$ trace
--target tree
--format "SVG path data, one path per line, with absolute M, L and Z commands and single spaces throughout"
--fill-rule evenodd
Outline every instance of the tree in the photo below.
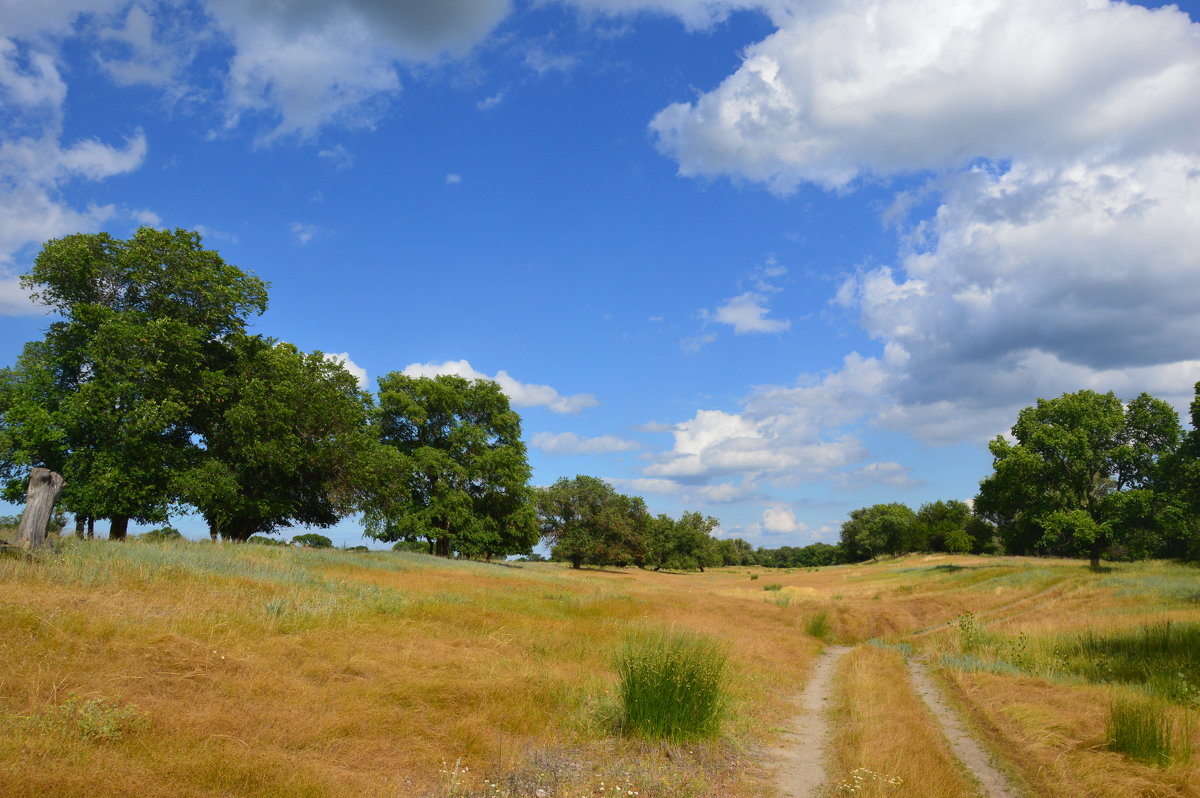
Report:
M 723 558 L 711 533 L 720 524 L 717 518 L 704 516 L 698 512 L 685 512 L 677 521 L 665 515 L 660 515 L 649 525 L 648 546 L 649 562 L 653 563 L 656 572 L 664 567 L 675 570 L 699 570 L 703 572 L 706 566 L 717 566 L 723 564 Z
M 241 542 L 291 524 L 328 527 L 354 509 L 360 498 L 357 486 L 367 478 L 378 446 L 369 427 L 370 401 L 347 370 L 319 352 L 304 354 L 291 345 L 260 337 L 241 336 L 229 342 L 223 367 L 207 372 L 203 388 L 211 400 L 196 408 L 189 425 L 195 445 L 191 465 L 172 482 L 173 493 L 200 510 L 215 537 Z
M 572 479 L 560 478 L 553 485 L 537 490 L 536 505 L 542 538 L 551 544 L 552 559 L 569 561 L 574 569 L 584 564 L 607 565 L 645 564 L 647 555 L 647 536 L 652 522 L 641 497 L 631 497 L 619 493 L 609 484 L 595 477 L 579 475 Z
M 916 526 L 916 515 L 908 506 L 898 503 L 876 505 L 851 511 L 849 520 L 843 523 L 841 530 L 841 545 L 849 562 L 875 558 L 884 553 L 897 554 L 915 550 L 913 537 Z
M 297 545 L 307 548 L 332 548 L 332 540 L 326 536 L 315 533 L 305 533 L 293 537 L 292 542 Z
M 972 517 L 972 510 L 966 503 L 957 500 L 939 501 L 923 504 L 917 513 L 914 541 L 919 543 L 919 549 L 957 553 L 965 553 L 973 550 L 975 542 L 967 531 Z
M 1180 430 L 1177 415 L 1168 404 L 1143 393 L 1125 407 L 1115 395 L 1084 390 L 1049 400 L 1039 399 L 1036 406 L 1022 410 L 1012 430 L 1014 444 L 999 436 L 988 445 L 994 457 L 994 473 L 982 480 L 975 510 L 997 524 L 1008 548 L 1015 553 L 1035 550 L 1067 555 L 1085 554 L 1096 568 L 1106 547 L 1133 539 L 1139 526 L 1160 524 L 1155 487 L 1160 461 L 1171 456 L 1179 444 Z
M 537 539 L 536 519 L 528 481 L 531 474 L 521 433 L 520 418 L 495 382 L 450 376 L 419 378 L 393 372 L 380 379 L 375 425 L 381 442 L 399 456 L 381 471 L 399 474 L 390 486 L 383 479 L 364 501 L 367 534 L 382 541 L 426 539 L 432 553 L 443 556 L 459 555 L 484 558 L 528 552 Z
M 123 540 L 130 517 L 143 522 L 164 521 L 171 507 L 170 478 L 188 465 L 194 450 L 189 424 L 193 412 L 207 401 L 205 374 L 220 357 L 228 342 L 243 334 L 247 318 L 266 309 L 266 286 L 261 280 L 225 263 L 216 252 L 203 249 L 197 233 L 140 228 L 130 240 L 117 240 L 106 234 L 78 234 L 47 242 L 21 284 L 62 318 L 50 326 L 43 341 L 28 344 L 16 368 L 7 371 L 0 389 L 0 473 L 7 481 L 6 496 L 11 497 L 36 465 L 61 472 L 67 481 L 62 504 L 83 519 L 110 518 L 112 538 Z
M 744 566 L 756 564 L 755 552 L 751 544 L 743 539 L 739 538 L 717 540 L 715 546 L 717 554 L 720 556 L 723 566 Z

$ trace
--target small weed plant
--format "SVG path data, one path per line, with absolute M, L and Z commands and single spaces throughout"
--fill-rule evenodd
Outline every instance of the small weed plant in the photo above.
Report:
M 1135 760 L 1163 767 L 1190 758 L 1190 720 L 1186 719 L 1181 723 L 1176 723 L 1161 701 L 1141 698 L 1119 698 L 1112 704 L 1106 730 L 1107 748 L 1127 755 Z
M 625 733 L 648 738 L 676 741 L 715 736 L 718 732 L 726 701 L 723 685 L 728 658 L 723 647 L 709 638 L 683 633 L 670 632 L 653 634 L 630 641 L 619 655 L 617 665 L 622 726 Z
M 99 697 L 86 700 L 77 695 L 71 695 L 64 702 L 33 718 L 34 724 L 46 730 L 53 730 L 75 735 L 87 742 L 98 742 L 115 741 L 146 726 L 148 722 L 147 717 L 131 706 L 115 701 Z
M 957 617 L 955 622 L 958 627 L 960 636 L 960 647 L 963 652 L 970 652 L 975 650 L 981 642 L 983 637 L 983 626 L 973 613 L 968 611 Z
M 770 583 L 763 586 L 763 591 L 780 591 L 783 589 L 783 585 L 778 583 Z

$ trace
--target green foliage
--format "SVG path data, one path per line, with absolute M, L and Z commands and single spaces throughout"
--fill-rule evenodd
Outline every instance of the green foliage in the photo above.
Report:
M 1153 765 L 1166 766 L 1190 759 L 1190 722 L 1178 723 L 1161 703 L 1152 699 L 1123 697 L 1115 700 L 1111 706 L 1106 728 L 1106 744 L 1109 749 L 1122 753 L 1138 761 Z
M 159 528 L 150 530 L 140 535 L 138 539 L 143 542 L 153 542 L 182 541 L 184 538 L 180 531 L 169 526 Z
M 843 523 L 841 531 L 841 545 L 849 561 L 853 562 L 875 558 L 884 553 L 899 554 L 919 549 L 917 518 L 912 509 L 901 503 L 888 503 L 851 511 L 849 520 Z
M 206 375 L 213 402 L 196 415 L 193 427 L 201 449 L 174 482 L 175 492 L 201 512 L 214 532 L 227 539 L 243 541 L 286 525 L 329 527 L 355 507 L 358 483 L 369 469 L 377 446 L 368 427 L 370 403 L 350 373 L 320 352 L 304 354 L 291 345 L 256 337 L 246 337 L 228 343 L 224 368 Z
M 1055 645 L 1059 669 L 1098 683 L 1111 682 L 1145 686 L 1162 696 L 1176 702 L 1200 707 L 1200 625 L 1165 621 L 1121 632 L 1102 635 L 1089 630 L 1059 641 Z
M 829 614 L 827 610 L 822 609 L 817 611 L 806 619 L 805 624 L 805 632 L 812 637 L 822 640 L 828 640 L 831 630 L 831 625 L 829 621 Z
M 618 492 L 609 484 L 595 477 L 579 475 L 572 479 L 560 478 L 552 486 L 536 490 L 536 505 L 542 538 L 551 544 L 551 559 L 570 562 L 572 567 L 579 568 L 584 564 L 605 565 L 646 564 L 648 555 L 647 536 L 652 521 L 641 498 L 628 496 Z
M 677 520 L 661 514 L 648 524 L 647 547 L 647 560 L 657 570 L 665 569 L 676 570 L 698 570 L 703 572 L 706 566 L 720 566 L 724 559 L 718 548 L 718 542 L 710 534 L 719 524 L 718 519 L 695 512 L 686 512 Z
M 775 568 L 816 568 L 845 562 L 843 547 L 817 542 L 804 547 L 792 547 L 786 546 L 775 549 L 759 548 L 755 553 L 756 563 L 764 567 Z
M 972 612 L 967 611 L 955 619 L 955 623 L 959 631 L 960 649 L 964 652 L 972 652 L 979 646 L 983 637 L 983 625 Z
M 726 703 L 723 685 L 727 663 L 726 651 L 712 639 L 683 633 L 663 632 L 628 642 L 618 657 L 617 666 L 623 730 L 626 734 L 671 741 L 679 741 L 718 735 Z
M 252 535 L 246 542 L 254 544 L 273 546 L 286 546 L 287 544 L 281 540 L 263 535 Z
M 386 541 L 425 539 L 434 543 L 434 553 L 448 557 L 455 553 L 472 557 L 526 553 L 537 540 L 536 518 L 528 482 L 531 474 L 521 433 L 520 418 L 496 383 L 485 380 L 470 381 L 456 376 L 417 378 L 394 372 L 381 378 L 375 422 L 385 452 L 376 471 L 383 476 L 366 493 L 363 504 L 367 535 Z
M 0 478 L 6 480 L 5 498 L 18 500 L 30 467 L 48 467 L 67 478 L 62 505 L 79 516 L 113 519 L 112 536 L 123 537 L 128 519 L 150 522 L 165 520 L 175 500 L 170 478 L 187 467 L 198 450 L 190 428 L 196 414 L 210 403 L 207 374 L 221 366 L 227 344 L 243 336 L 247 317 L 266 309 L 266 285 L 222 260 L 216 252 L 202 249 L 198 233 L 140 228 L 130 240 L 117 240 L 106 234 L 74 235 L 47 242 L 22 282 L 35 299 L 51 307 L 62 319 L 51 324 L 43 341 L 27 344 L 15 368 L 0 373 Z
M 32 718 L 35 725 L 45 729 L 76 736 L 86 742 L 112 742 L 148 726 L 148 718 L 132 706 L 100 697 L 85 700 L 80 696 L 72 694 L 63 702 Z
M 784 585 L 777 583 L 770 583 L 763 586 L 763 591 L 781 591 Z
M 292 543 L 307 548 L 332 548 L 332 542 L 330 538 L 316 533 L 307 533 L 298 535 L 292 537 Z
M 1010 553 L 1041 551 L 1066 555 L 1086 554 L 1096 566 L 1105 548 L 1135 539 L 1145 541 L 1161 536 L 1169 521 L 1161 465 L 1172 460 L 1181 435 L 1177 414 L 1168 404 L 1143 393 L 1125 407 L 1113 393 L 1101 394 L 1086 390 L 1049 400 L 1039 399 L 1036 406 L 1022 410 L 1012 431 L 1016 444 L 998 436 L 989 446 L 994 458 L 994 473 L 982 481 L 975 510 L 998 525 Z

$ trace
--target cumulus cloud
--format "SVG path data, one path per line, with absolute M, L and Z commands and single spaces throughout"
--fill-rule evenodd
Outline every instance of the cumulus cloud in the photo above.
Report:
M 368 375 L 366 370 L 351 360 L 348 352 L 326 354 L 325 358 L 331 362 L 339 364 L 347 371 L 355 377 L 359 388 L 366 390 L 368 383 Z
M 1165 148 L 1192 147 L 1200 124 L 1200 105 L 1193 100 L 1200 88 L 1200 42 L 1186 14 L 1173 7 L 1152 10 L 1116 2 L 1079 3 L 1066 0 L 849 0 L 837 3 L 792 4 L 786 13 L 775 14 L 780 30 L 746 50 L 741 67 L 716 88 L 692 102 L 676 103 L 660 112 L 650 125 L 661 150 L 678 161 L 681 175 L 732 175 L 762 182 L 785 194 L 804 181 L 838 188 L 865 174 L 885 175 L 958 166 L 977 158 L 1052 161 L 1094 151 L 1133 157 Z
M 314 239 L 320 231 L 316 225 L 298 222 L 293 222 L 289 225 L 289 229 L 297 242 L 302 245 L 305 245 Z
M 127 211 L 110 204 L 91 204 L 81 207 L 64 197 L 66 189 L 79 181 L 98 181 L 139 168 L 145 158 L 148 144 L 140 129 L 127 134 L 122 144 L 114 145 L 90 138 L 67 143 L 63 139 L 64 103 L 67 90 L 52 52 L 0 37 L 0 103 L 7 111 L 0 123 L 0 251 L 0 313 L 7 315 L 39 313 L 18 285 L 11 269 L 15 256 L 25 248 L 69 233 L 94 231 L 115 217 L 147 218 L 148 210 Z M 32 14 L 24 20 L 32 25 L 41 17 Z
M 851 491 L 867 487 L 881 485 L 904 489 L 918 486 L 920 481 L 912 477 L 912 469 L 897 462 L 872 462 L 850 470 L 839 475 L 840 488 Z
M 577 413 L 586 408 L 600 404 L 593 395 L 584 393 L 562 396 L 551 386 L 519 382 L 502 369 L 492 377 L 474 369 L 466 359 L 441 363 L 412 363 L 402 371 L 406 375 L 416 377 L 431 377 L 441 375 L 454 375 L 470 379 L 485 379 L 495 381 L 509 398 L 513 405 L 520 407 L 543 406 L 555 413 L 570 414 Z
M 783 332 L 790 329 L 791 323 L 787 320 L 765 318 L 769 312 L 765 295 L 755 292 L 748 292 L 730 299 L 716 308 L 712 315 L 715 321 L 733 326 L 735 334 Z
M 573 432 L 555 433 L 540 432 L 533 435 L 531 439 L 532 446 L 550 455 L 587 454 L 601 454 L 632 451 L 641 447 L 639 443 L 610 435 L 591 437 L 582 437 Z
M 806 531 L 809 526 L 797 520 L 794 511 L 788 508 L 775 506 L 764 509 L 760 523 L 762 529 L 770 533 L 788 534 Z

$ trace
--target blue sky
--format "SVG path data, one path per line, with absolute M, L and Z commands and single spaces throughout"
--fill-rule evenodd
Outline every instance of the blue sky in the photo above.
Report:
M 140 224 L 197 229 L 229 261 L 271 282 L 271 305 L 254 330 L 346 358 L 368 387 L 389 370 L 496 377 L 521 413 L 537 485 L 580 473 L 605 477 L 662 513 L 698 509 L 721 518 L 721 533 L 770 547 L 834 540 L 848 510 L 876 502 L 971 498 L 990 465 L 985 443 L 1038 398 L 1087 387 L 1129 398 L 1145 390 L 1185 408 L 1200 370 L 1200 29 L 1197 2 L 1164 7 L 1077 0 L 655 0 L 239 3 L 70 0 L 33 4 L 0 1 L 0 363 L 8 364 L 49 322 L 15 283 L 45 239 L 80 231 L 127 235 Z M 340 543 L 359 543 L 356 524 L 347 520 L 331 535 Z M 190 535 L 204 531 L 198 517 L 174 519 Z

